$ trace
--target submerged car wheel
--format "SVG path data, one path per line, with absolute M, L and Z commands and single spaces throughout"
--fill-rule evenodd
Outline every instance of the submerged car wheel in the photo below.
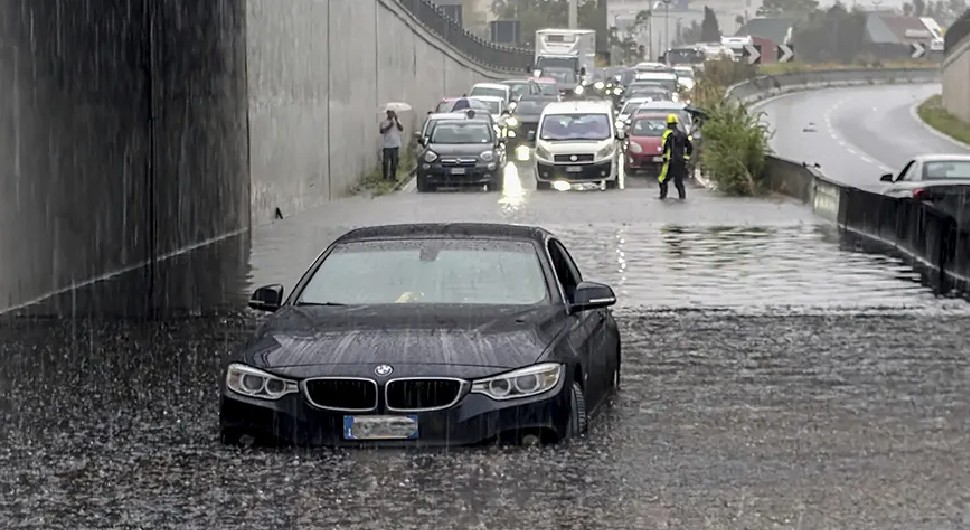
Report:
M 503 172 L 499 170 L 492 174 L 488 187 L 488 191 L 497 191 L 501 192 L 503 190 L 504 182 L 504 176 Z
M 604 181 L 605 187 L 605 189 L 609 190 L 613 189 L 617 189 L 619 183 L 618 179 L 613 179 L 615 180 L 610 180 Z
M 422 192 L 432 192 L 436 190 L 435 186 L 427 181 L 427 179 L 422 179 L 420 176 L 416 177 L 417 191 Z
M 571 389 L 571 410 L 565 438 L 569 440 L 585 434 L 588 426 L 588 419 L 586 407 L 585 398 L 582 387 L 578 383 L 574 382 Z

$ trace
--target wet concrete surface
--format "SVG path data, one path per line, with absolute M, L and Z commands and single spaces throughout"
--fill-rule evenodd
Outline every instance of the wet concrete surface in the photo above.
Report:
M 506 221 L 542 224 L 562 236 L 588 278 L 613 283 L 621 299 L 616 311 L 624 339 L 624 387 L 614 406 L 593 420 L 589 436 L 566 447 L 463 449 L 439 452 L 417 451 L 245 450 L 223 447 L 216 440 L 218 366 L 252 331 L 257 317 L 249 312 L 144 323 L 8 318 L 0 327 L 0 527 L 17 528 L 574 528 L 578 529 L 705 528 L 966 528 L 970 523 L 970 403 L 966 303 L 936 299 L 911 270 L 889 257 L 841 250 L 837 239 L 805 207 L 786 200 L 723 199 L 693 188 L 687 203 L 654 200 L 655 189 L 646 184 L 610 192 L 538 192 L 507 186 L 506 193 L 404 193 L 373 199 L 351 199 L 254 229 L 249 275 L 228 288 L 242 294 L 256 284 L 281 281 L 291 288 L 297 275 L 336 235 L 361 224 L 420 221 Z
M 907 161 L 918 155 L 938 153 L 968 153 L 966 147 L 934 134 L 923 125 L 915 113 L 914 107 L 942 90 L 939 84 L 846 87 L 794 93 L 769 100 L 757 106 L 773 129 L 772 147 L 778 156 L 792 160 L 821 164 L 822 173 L 834 180 L 864 189 L 880 189 L 880 174 L 890 171 L 898 172 Z

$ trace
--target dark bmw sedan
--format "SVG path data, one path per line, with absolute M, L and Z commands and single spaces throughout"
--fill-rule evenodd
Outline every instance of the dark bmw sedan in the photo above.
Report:
M 465 445 L 501 441 L 507 443 L 556 443 L 585 433 L 589 416 L 607 401 L 620 382 L 621 341 L 610 307 L 616 302 L 612 289 L 606 285 L 585 281 L 560 240 L 538 227 L 479 224 L 429 224 L 368 227 L 354 230 L 337 239 L 309 268 L 286 299 L 280 284 L 257 289 L 249 306 L 273 313 L 224 369 L 221 386 L 220 429 L 225 443 L 290 443 L 314 445 Z

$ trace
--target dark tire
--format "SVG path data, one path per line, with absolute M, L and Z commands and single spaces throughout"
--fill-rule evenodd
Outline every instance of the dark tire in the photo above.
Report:
M 617 179 L 613 179 L 615 180 L 610 180 L 604 181 L 605 187 L 605 189 L 610 190 L 617 189 L 619 185 L 619 180 Z
M 551 190 L 551 183 L 549 182 L 542 181 L 536 180 L 536 188 L 537 190 L 544 191 Z
M 488 187 L 488 191 L 495 191 L 502 192 L 504 185 L 504 176 L 503 171 L 499 170 L 492 174 Z
M 436 188 L 434 184 L 429 183 L 426 179 L 422 179 L 420 175 L 416 177 L 417 187 L 417 192 L 433 192 Z
M 571 403 L 571 412 L 567 426 L 565 439 L 570 440 L 586 434 L 588 426 L 588 418 L 584 393 L 582 388 L 579 383 L 573 382 L 570 395 Z

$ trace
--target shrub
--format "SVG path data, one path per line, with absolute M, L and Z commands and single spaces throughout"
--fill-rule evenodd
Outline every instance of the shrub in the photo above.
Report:
M 705 109 L 709 116 L 702 126 L 703 142 L 700 163 L 702 169 L 716 185 L 718 189 L 729 195 L 748 196 L 760 194 L 764 189 L 765 157 L 771 153 L 769 143 L 771 133 L 762 119 L 764 113 L 752 113 L 746 105 L 721 99 L 713 105 L 709 105 Z

